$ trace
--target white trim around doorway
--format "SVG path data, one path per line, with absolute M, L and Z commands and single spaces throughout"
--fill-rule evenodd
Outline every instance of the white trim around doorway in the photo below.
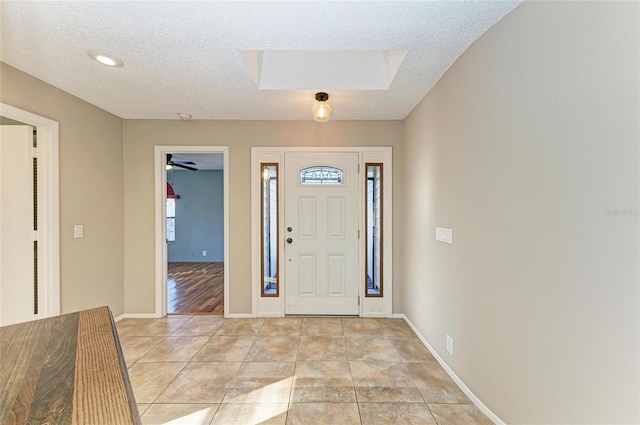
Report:
M 154 147 L 155 200 L 155 317 L 164 317 L 167 313 L 167 269 L 166 218 L 166 153 L 223 153 L 224 228 L 224 316 L 228 318 L 229 310 L 229 212 L 229 169 L 228 146 L 169 146 L 159 145 Z
M 36 318 L 45 318 L 60 314 L 60 262 L 59 199 L 59 126 L 58 122 L 4 103 L 0 103 L 0 115 L 4 117 L 36 127 L 38 140 L 37 154 L 38 158 L 38 208 L 41 213 L 38 216 L 38 273 L 41 291 L 38 295 L 39 312 Z
M 392 147 L 252 147 L 251 152 L 251 226 L 252 246 L 251 250 L 252 262 L 252 316 L 257 317 L 285 317 L 285 291 L 284 274 L 279 272 L 280 295 L 276 297 L 261 297 L 260 248 L 261 244 L 260 217 L 261 176 L 260 163 L 276 163 L 280 165 L 280 175 L 283 176 L 284 158 L 285 152 L 358 152 L 360 168 L 364 168 L 365 163 L 382 163 L 384 167 L 383 189 L 385 194 L 383 202 L 384 215 L 383 220 L 384 253 L 383 259 L 384 297 L 365 297 L 364 279 L 365 273 L 365 254 L 364 244 L 360 244 L 359 253 L 359 292 L 360 296 L 359 317 L 392 317 L 393 269 L 392 259 L 393 223 L 393 180 Z M 363 232 L 365 220 L 365 197 L 363 179 L 359 178 L 360 183 L 359 194 L 359 229 Z M 278 229 L 284 229 L 284 196 L 278 196 L 279 212 Z M 282 249 L 285 243 L 280 243 L 278 266 L 278 270 L 284 270 L 284 257 Z M 281 177 L 278 183 L 278 193 L 284 193 L 284 185 Z M 278 237 L 283 238 L 283 230 Z

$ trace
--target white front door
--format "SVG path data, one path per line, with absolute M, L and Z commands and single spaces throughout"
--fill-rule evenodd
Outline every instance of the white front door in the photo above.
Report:
M 324 152 L 286 152 L 284 158 L 284 193 L 285 291 L 286 314 L 342 315 L 358 315 L 359 262 L 358 249 L 358 152 Z
M 0 326 L 32 320 L 37 317 L 34 311 L 34 302 L 36 295 L 34 289 L 34 207 L 33 167 L 32 163 L 33 127 L 24 125 L 14 125 L 10 126 L 1 126 L 0 143 L 0 309 Z

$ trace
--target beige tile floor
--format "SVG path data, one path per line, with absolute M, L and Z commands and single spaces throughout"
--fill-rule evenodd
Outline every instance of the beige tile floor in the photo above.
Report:
M 491 421 L 478 410 L 454 383 L 402 319 L 314 318 L 224 319 L 220 316 L 172 316 L 161 319 L 124 319 L 116 324 L 143 424 L 244 425 L 270 424 L 287 425 L 339 424 L 388 425 L 393 424 L 414 425 L 491 425 Z

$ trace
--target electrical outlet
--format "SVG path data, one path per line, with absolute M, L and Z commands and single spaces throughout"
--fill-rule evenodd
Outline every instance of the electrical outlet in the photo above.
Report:
M 446 335 L 446 349 L 448 353 L 452 356 L 453 356 L 453 339 L 448 335 Z
M 202 256 L 205 257 L 207 252 L 208 251 L 204 250 L 202 252 Z

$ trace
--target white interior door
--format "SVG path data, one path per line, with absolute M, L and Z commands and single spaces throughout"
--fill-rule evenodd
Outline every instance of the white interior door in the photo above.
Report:
M 358 298 L 358 258 L 358 152 L 285 152 L 284 190 L 285 290 L 285 314 L 352 315 L 359 315 Z
M 34 313 L 34 256 L 33 229 L 34 216 L 33 207 L 33 169 L 32 160 L 33 130 L 31 126 L 1 126 L 0 151 L 0 326 L 32 320 L 37 317 Z

